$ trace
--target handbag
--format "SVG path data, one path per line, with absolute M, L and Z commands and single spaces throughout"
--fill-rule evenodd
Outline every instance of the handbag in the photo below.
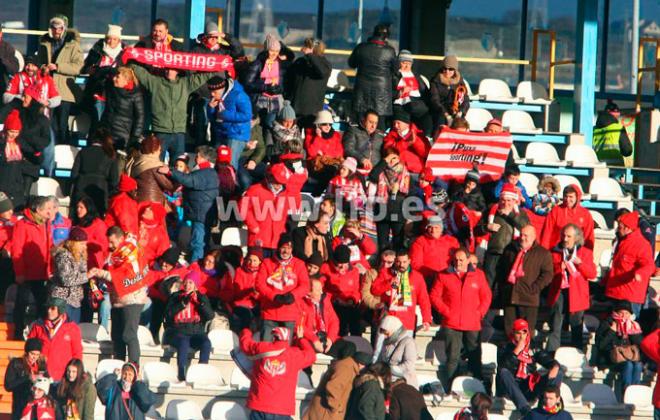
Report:
M 617 364 L 622 363 L 628 361 L 636 362 L 640 361 L 640 351 L 638 346 L 633 344 L 634 345 L 615 345 L 610 352 L 610 358 L 613 363 Z

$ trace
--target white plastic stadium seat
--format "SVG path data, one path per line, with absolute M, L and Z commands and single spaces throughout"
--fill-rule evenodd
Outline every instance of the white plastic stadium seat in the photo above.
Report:
M 230 330 L 214 329 L 216 330 L 212 330 L 208 333 L 208 337 L 211 342 L 213 353 L 218 354 L 218 353 L 227 354 L 232 350 L 239 346 L 239 339 L 236 333 L 235 333 Z
M 523 165 L 527 163 L 527 161 L 525 158 L 521 157 L 515 145 L 515 144 L 512 143 L 511 148 L 512 157 L 515 163 L 519 165 Z
M 575 398 L 571 389 L 566 383 L 562 382 L 560 387 L 560 391 L 561 397 L 565 405 L 572 406 L 581 406 L 581 402 L 579 398 Z
M 425 85 L 427 89 L 430 89 L 430 83 L 427 77 L 422 74 L 419 74 L 420 78 Z M 468 89 L 468 95 L 469 93 L 469 87 Z
M 64 169 L 71 170 L 73 167 L 75 158 L 79 151 L 79 148 L 69 145 L 55 145 L 54 150 L 54 154 L 56 166 L 57 169 Z
M 179 381 L 177 377 L 177 372 L 175 367 L 165 362 L 157 362 L 149 362 L 144 365 L 144 378 L 150 387 L 156 387 L 158 388 L 163 387 L 167 388 L 178 387 L 185 387 L 185 382 Z
M 587 372 L 593 372 L 593 369 L 588 364 L 585 354 L 579 350 L 573 347 L 559 347 L 556 351 L 555 358 L 560 364 L 566 368 L 566 375 L 570 377 L 571 376 L 577 375 L 581 377 Z
M 482 131 L 486 128 L 487 124 L 493 117 L 491 113 L 488 110 L 480 108 L 470 108 L 467 113 L 465 117 L 469 124 L 470 130 L 475 131 Z
M 240 368 L 234 367 L 231 374 L 230 383 L 231 387 L 240 390 L 249 390 L 251 382 L 249 378 L 242 372 Z
M 542 133 L 542 129 L 536 127 L 530 114 L 524 111 L 516 110 L 506 110 L 502 117 L 502 123 L 503 127 L 508 128 L 511 133 L 524 133 L 537 134 Z
M 451 389 L 451 393 L 452 391 L 462 399 L 470 399 L 475 393 L 480 392 L 486 393 L 485 387 L 481 381 L 477 379 L 471 377 L 465 376 L 457 376 L 453 381 Z
M 24 70 L 25 60 L 23 55 L 20 51 L 16 50 L 15 49 L 14 55 L 18 62 L 19 66 L 18 71 L 19 73 L 23 71 Z
M 651 387 L 643 385 L 631 385 L 626 388 L 624 396 L 624 404 L 629 404 L 634 406 L 636 410 L 652 410 L 653 390 Z
M 559 182 L 560 188 L 560 189 L 558 194 L 560 198 L 563 197 L 563 190 L 569 185 L 578 185 L 581 189 L 581 184 L 577 178 L 571 175 L 554 175 L 554 178 Z
M 350 87 L 350 83 L 348 78 L 346 74 L 341 70 L 336 69 L 332 69 L 329 78 L 327 82 L 327 87 L 341 92 L 345 90 Z
M 111 338 L 108 332 L 102 325 L 90 323 L 80 323 L 79 327 L 81 331 L 81 335 L 84 342 L 89 343 L 98 343 L 104 341 L 111 341 Z
M 589 210 L 595 225 L 594 233 L 597 238 L 608 239 L 614 239 L 615 235 L 615 229 L 608 226 L 606 221 L 604 217 L 600 212 L 593 210 Z
M 486 78 L 487 79 L 482 79 L 479 85 L 478 92 L 479 97 L 488 101 L 511 102 L 519 102 L 518 98 L 512 96 L 509 86 L 506 82 L 500 79 L 496 79 Z
M 102 403 L 98 397 L 97 397 L 95 402 L 94 413 L 94 420 L 105 420 L 105 407 Z
M 436 420 L 453 420 L 455 416 L 455 412 L 442 412 L 444 413 L 440 413 L 433 419 Z M 489 417 L 490 419 L 490 415 L 489 413 Z
M 33 183 L 30 189 L 30 195 L 49 196 L 53 196 L 57 197 L 61 205 L 68 208 L 70 202 L 70 198 L 64 194 L 59 183 L 55 179 L 46 177 L 41 177 L 34 183 Z
M 211 415 L 210 420 L 245 420 L 248 416 L 244 407 L 238 403 L 234 401 L 218 401 L 213 404 L 211 411 Z
M 551 144 L 540 142 L 531 142 L 526 146 L 525 158 L 531 163 L 535 165 L 565 166 L 567 162 L 560 160 L 555 148 Z
M 525 103 L 546 104 L 551 103 L 548 97 L 548 94 L 545 88 L 540 84 L 536 82 L 532 81 L 523 81 L 518 84 L 516 91 L 516 97 L 522 99 Z
M 467 93 L 470 99 L 470 100 L 474 101 L 479 100 L 479 96 L 474 94 L 471 89 L 470 83 L 464 78 L 463 80 L 467 89 Z
M 156 345 L 152 335 L 149 329 L 143 325 L 139 325 L 137 333 L 139 343 L 141 348 L 149 348 L 153 349 L 160 348 L 160 346 Z
M 216 366 L 208 364 L 193 364 L 195 365 L 190 365 L 186 374 L 186 382 L 192 385 L 193 389 L 198 389 L 215 390 L 223 388 L 226 384 L 222 377 L 220 370 Z
M 605 384 L 589 383 L 583 389 L 581 397 L 582 401 L 586 403 L 590 403 L 594 405 L 617 405 L 618 403 L 612 388 Z
M 537 176 L 533 174 L 522 172 L 520 176 L 519 180 L 524 187 L 530 197 L 534 195 L 538 192 L 538 186 L 539 180 Z
M 622 190 L 619 183 L 614 179 L 606 177 L 599 177 L 597 178 L 593 178 L 590 183 L 589 190 L 590 195 L 596 200 L 605 201 L 629 201 L 631 200 L 630 196 L 625 195 Z
M 247 245 L 247 232 L 245 229 L 241 229 L 237 227 L 229 227 L 223 230 L 221 241 L 221 246 L 237 246 L 241 247 Z
M 204 420 L 201 408 L 193 401 L 187 400 L 176 399 L 169 402 L 166 412 L 166 419 L 179 420 Z
M 581 144 L 574 144 L 567 147 L 565 153 L 565 159 L 569 166 L 580 167 L 589 167 L 587 168 L 605 166 L 605 162 L 600 162 L 593 148 L 589 146 Z
M 91 125 L 91 120 L 89 116 L 85 113 L 81 113 L 78 115 L 70 116 L 68 121 L 69 129 L 72 133 L 77 132 L 87 136 Z
M 104 359 L 99 362 L 96 368 L 95 377 L 97 381 L 103 377 L 109 374 L 114 374 L 116 369 L 121 369 L 125 362 L 123 360 L 113 359 Z
M 481 343 L 482 357 L 482 365 L 485 367 L 493 368 L 493 369 L 497 367 L 497 354 L 498 348 L 495 344 L 489 343 Z

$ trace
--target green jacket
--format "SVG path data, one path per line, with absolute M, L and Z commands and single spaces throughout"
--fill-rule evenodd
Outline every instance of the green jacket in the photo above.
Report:
M 97 391 L 90 377 L 89 376 L 83 381 L 81 399 L 75 401 L 81 420 L 94 420 L 95 416 L 95 405 L 97 397 Z M 58 413 L 57 418 L 65 418 L 64 414 L 66 410 L 66 398 L 59 398 L 55 390 L 51 395 L 56 399 Z M 52 389 L 57 389 L 57 387 L 53 387 Z
M 346 419 L 359 420 L 384 420 L 386 415 L 385 410 L 385 405 L 384 394 L 378 378 L 368 373 L 365 373 L 356 378 L 354 382 L 353 389 L 350 395 L 347 410 Z
M 251 160 L 258 164 L 262 162 L 264 158 L 266 153 L 266 149 L 263 134 L 263 129 L 261 125 L 257 124 L 251 128 L 250 142 L 256 140 L 257 144 L 255 148 L 251 149 L 245 148 L 241 154 L 239 158 L 245 158 L 246 162 Z
M 84 58 L 80 44 L 80 35 L 76 29 L 68 29 L 64 35 L 64 43 L 56 59 L 52 62 L 52 38 L 50 33 L 42 35 L 39 40 L 39 46 L 37 54 L 37 62 L 39 66 L 46 65 L 53 63 L 58 66 L 57 70 L 53 74 L 53 79 L 57 89 L 63 101 L 72 102 L 78 102 L 82 97 L 82 90 L 80 86 L 75 83 L 76 76 L 79 75 L 84 64 Z
M 151 74 L 145 68 L 135 65 L 130 65 L 140 82 L 149 92 L 152 118 L 151 131 L 165 133 L 186 133 L 188 95 L 202 86 L 212 77 L 219 73 L 199 73 L 190 75 L 186 77 L 179 77 L 174 81 L 170 81 L 164 77 Z
M 606 162 L 610 164 L 621 165 L 623 164 L 623 158 L 619 144 L 620 138 L 625 129 L 620 122 L 614 122 L 606 126 L 594 128 L 593 135 L 593 148 L 601 162 Z

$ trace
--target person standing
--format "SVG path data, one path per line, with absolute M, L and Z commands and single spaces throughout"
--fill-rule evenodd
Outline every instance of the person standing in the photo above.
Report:
M 23 182 L 24 162 L 24 155 L 28 154 L 29 146 L 25 139 L 21 134 L 24 125 L 21 120 L 19 111 L 14 109 L 5 117 L 3 129 L 0 132 L 0 189 L 7 194 L 16 206 L 21 207 L 25 205 L 26 199 Z
M 298 124 L 303 128 L 313 128 L 313 123 L 318 112 L 322 110 L 328 80 L 332 71 L 332 67 L 325 55 L 326 44 L 322 41 L 312 38 L 306 38 L 301 49 L 303 56 L 296 59 L 289 69 L 289 77 L 291 81 L 291 88 L 288 96 L 295 111 L 299 118 Z
M 431 144 L 422 131 L 418 129 L 411 119 L 411 115 L 400 105 L 395 105 L 393 112 L 393 122 L 392 129 L 384 139 L 383 144 L 383 148 L 394 148 L 398 150 L 402 161 L 410 173 L 418 176 L 424 171 L 427 157 L 431 148 Z
M 4 92 L 7 86 L 9 79 L 15 74 L 19 72 L 19 63 L 15 55 L 16 50 L 9 42 L 3 39 L 3 25 L 0 23 L 0 92 Z
M 525 318 L 531 327 L 530 336 L 533 336 L 539 309 L 541 291 L 552 282 L 553 274 L 552 256 L 549 251 L 541 246 L 536 241 L 536 230 L 531 224 L 521 228 L 519 240 L 511 243 L 505 250 L 499 262 L 497 273 L 498 284 L 504 309 L 505 331 L 507 335 L 511 333 L 514 321 L 519 318 Z
M 66 301 L 66 311 L 68 319 L 79 324 L 81 317 L 81 307 L 84 296 L 83 285 L 87 284 L 87 257 L 87 234 L 82 228 L 74 227 L 65 241 L 53 251 L 53 277 L 50 287 L 50 296 L 59 298 Z
M 451 126 L 454 119 L 458 117 L 465 117 L 470 106 L 470 104 L 467 86 L 458 68 L 459 64 L 457 57 L 453 55 L 449 55 L 444 58 L 441 69 L 438 72 L 432 79 L 430 83 L 430 103 L 433 111 L 434 127 L 434 132 L 441 126 Z
M 426 226 L 424 235 L 419 236 L 412 244 L 410 250 L 411 267 L 421 273 L 429 287 L 433 284 L 437 275 L 447 269 L 452 262 L 452 254 L 459 248 L 459 244 L 456 238 L 447 234 L 443 234 L 444 225 L 442 217 L 435 215 L 429 218 Z
M 136 180 L 123 173 L 119 177 L 119 182 L 117 186 L 117 193 L 110 198 L 108 209 L 105 216 L 105 222 L 108 227 L 117 226 L 124 232 L 134 235 L 138 235 L 138 204 L 135 198 L 138 185 Z
M 80 44 L 80 36 L 77 30 L 68 27 L 68 17 L 59 14 L 50 19 L 48 32 L 40 37 L 37 55 L 37 62 L 39 66 L 46 66 L 50 74 L 54 74 L 53 78 L 58 91 L 61 96 L 62 100 L 59 106 L 53 110 L 52 126 L 57 144 L 65 144 L 69 143 L 68 120 L 72 106 L 81 99 L 82 90 L 75 82 L 75 78 L 79 75 L 84 65 L 84 58 Z
M 110 130 L 114 144 L 116 150 L 125 150 L 138 147 L 143 138 L 143 133 L 145 122 L 145 111 L 144 96 L 136 76 L 132 69 L 126 66 L 119 66 L 112 78 L 106 79 L 104 111 L 100 118 L 100 125 Z
M 589 211 L 580 204 L 582 193 L 580 186 L 572 184 L 564 188 L 562 202 L 559 206 L 555 206 L 546 217 L 539 241 L 546 249 L 550 249 L 559 243 L 561 230 L 566 224 L 573 223 L 582 229 L 584 240 L 584 246 L 592 250 L 594 249 L 595 240 L 594 235 L 594 221 Z
M 135 45 L 136 48 L 141 48 L 152 49 L 161 52 L 183 51 L 184 49 L 183 44 L 175 39 L 169 32 L 169 25 L 168 21 L 161 18 L 158 18 L 153 21 L 150 34 L 141 37 L 139 41 Z M 155 72 L 159 71 L 155 68 L 151 68 Z
M 140 204 L 147 203 L 157 203 L 163 206 L 167 205 L 166 193 L 171 193 L 175 191 L 177 187 L 166 175 L 157 171 L 165 164 L 161 158 L 163 149 L 161 140 L 155 134 L 150 134 L 139 145 L 140 154 L 126 164 L 126 174 L 137 181 L 137 190 L 136 199 Z
M 48 376 L 46 361 L 42 354 L 43 345 L 40 339 L 36 338 L 30 338 L 25 341 L 24 348 L 24 353 L 22 357 L 17 357 L 10 360 L 5 372 L 4 381 L 4 389 L 12 394 L 12 403 L 11 420 L 20 420 L 21 414 L 30 397 L 32 387 L 38 377 Z
M 593 148 L 600 162 L 603 162 L 609 165 L 624 166 L 624 157 L 632 156 L 633 147 L 625 128 L 619 121 L 621 114 L 618 105 L 611 100 L 608 100 L 604 110 L 599 113 L 593 131 Z
M 389 26 L 385 24 L 377 24 L 374 29 L 372 37 L 356 46 L 349 57 L 348 62 L 349 67 L 357 70 L 353 93 L 353 111 L 355 115 L 361 115 L 368 110 L 374 109 L 381 118 L 379 128 L 385 128 L 386 119 L 392 115 L 393 96 L 392 91 L 394 76 L 399 67 L 395 49 L 387 42 L 390 34 Z
M 432 134 L 432 119 L 426 104 L 429 89 L 420 75 L 412 71 L 413 59 L 412 53 L 407 50 L 401 50 L 398 55 L 399 69 L 394 76 L 394 105 L 402 106 L 411 116 L 412 120 L 423 132 L 425 136 L 430 137 Z

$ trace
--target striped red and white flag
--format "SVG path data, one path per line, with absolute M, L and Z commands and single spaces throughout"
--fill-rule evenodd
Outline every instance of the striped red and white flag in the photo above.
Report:
M 476 166 L 481 176 L 480 181 L 481 183 L 499 180 L 503 174 L 505 165 L 512 145 L 512 137 L 510 133 L 502 133 L 498 134 L 465 132 L 444 128 L 435 140 L 428 156 L 426 165 L 432 169 L 434 175 L 446 181 L 452 180 L 463 182 L 467 172 Z

